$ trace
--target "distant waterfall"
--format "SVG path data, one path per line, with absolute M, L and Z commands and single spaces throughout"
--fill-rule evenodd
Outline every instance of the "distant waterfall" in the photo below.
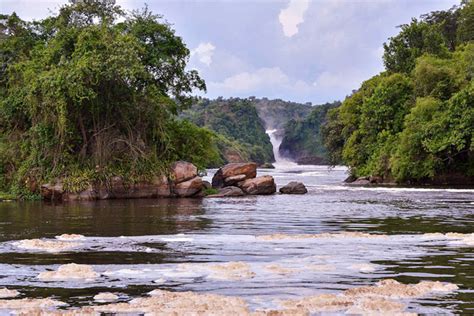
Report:
M 283 167 L 296 166 L 297 164 L 289 159 L 281 156 L 279 150 L 280 145 L 282 141 L 282 139 L 277 137 L 276 132 L 278 131 L 275 129 L 271 130 L 266 130 L 266 133 L 269 135 L 271 143 L 273 147 L 273 151 L 275 159 L 275 164 L 274 162 L 275 167 Z

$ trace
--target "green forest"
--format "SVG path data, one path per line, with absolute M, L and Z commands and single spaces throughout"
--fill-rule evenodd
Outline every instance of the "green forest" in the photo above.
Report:
M 261 165 L 262 164 L 274 162 L 273 149 L 269 137 L 265 131 L 265 122 L 260 118 L 253 101 L 249 99 L 232 98 L 228 99 L 219 98 L 215 100 L 211 100 L 203 98 L 188 110 L 184 111 L 181 116 L 199 126 L 207 128 L 215 132 L 217 146 L 219 150 L 220 159 L 218 163 L 227 162 L 253 161 Z
M 282 156 L 290 158 L 301 164 L 329 164 L 328 154 L 323 142 L 322 128 L 326 122 L 327 112 L 332 109 L 337 108 L 341 103 L 337 101 L 336 102 L 328 103 L 321 105 L 315 105 L 311 112 L 305 118 L 293 119 L 289 120 L 284 126 L 282 142 L 279 149 Z
M 431 12 L 400 26 L 400 32 L 384 44 L 384 60 L 385 71 L 365 81 L 358 90 L 344 100 L 341 106 L 328 112 L 327 122 L 322 129 L 325 145 L 333 164 L 343 163 L 349 166 L 353 176 L 381 176 L 386 181 L 395 181 L 401 183 L 435 183 L 440 179 L 445 183 L 474 183 L 474 2 L 465 0 L 461 5 L 445 11 Z
M 195 70 L 189 71 L 185 69 L 190 53 L 182 40 L 160 16 L 152 14 L 148 9 L 126 13 L 112 1 L 72 1 L 60 9 L 58 14 L 39 21 L 31 22 L 23 21 L 16 14 L 0 15 L 0 190 L 25 197 L 37 195 L 40 185 L 51 179 L 61 177 L 67 190 L 74 192 L 80 190 L 93 181 L 104 181 L 112 175 L 118 175 L 129 181 L 136 181 L 166 172 L 170 163 L 180 159 L 190 161 L 202 168 L 219 159 L 218 149 L 214 141 L 214 134 L 189 122 L 178 119 L 178 113 L 192 104 L 191 91 L 206 89 L 204 81 Z

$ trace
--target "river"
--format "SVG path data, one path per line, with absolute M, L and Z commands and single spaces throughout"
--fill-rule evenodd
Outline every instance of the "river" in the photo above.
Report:
M 469 234 L 474 233 L 474 189 L 376 188 L 349 187 L 342 184 L 347 170 L 341 166 L 330 170 L 324 166 L 293 166 L 271 170 L 259 170 L 260 175 L 271 174 L 279 186 L 294 180 L 303 181 L 310 191 L 305 195 L 252 196 L 236 198 L 140 200 L 122 200 L 58 204 L 54 205 L 42 202 L 5 202 L 0 204 L 0 286 L 20 290 L 22 297 L 53 297 L 74 306 L 89 305 L 94 295 L 105 290 L 119 293 L 120 300 L 127 301 L 157 288 L 175 291 L 193 291 L 243 297 L 252 309 L 278 308 L 278 300 L 298 298 L 321 293 L 339 293 L 349 288 L 374 284 L 378 281 L 389 278 L 409 284 L 427 280 L 436 280 L 455 284 L 460 288 L 455 292 L 403 300 L 407 311 L 421 313 L 474 313 L 474 271 L 472 267 L 474 240 L 471 235 L 441 235 L 450 232 Z M 37 277 L 41 272 L 57 269 L 59 265 L 71 263 L 90 264 L 100 276 L 88 282 L 43 280 Z M 20 240 L 40 238 L 46 241 L 58 241 L 55 237 L 64 233 L 85 235 L 69 250 L 51 252 L 19 244 Z M 226 262 L 244 262 L 253 274 L 248 277 L 213 276 L 211 266 Z M 330 234 L 316 235 L 311 238 L 295 238 L 304 234 L 318 234 L 343 232 L 347 235 Z M 373 237 L 346 233 L 361 232 L 377 235 Z M 209 179 L 215 170 L 209 170 Z

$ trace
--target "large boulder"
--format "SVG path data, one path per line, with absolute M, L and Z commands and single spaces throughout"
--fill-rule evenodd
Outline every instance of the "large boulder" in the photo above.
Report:
M 51 183 L 42 185 L 40 189 L 41 194 L 44 199 L 47 200 L 53 201 L 54 200 L 62 200 L 63 198 L 64 190 L 63 186 L 61 182 L 57 182 L 55 183 Z
M 219 189 L 218 193 L 211 195 L 207 196 L 210 197 L 232 197 L 243 196 L 246 194 L 238 187 L 233 186 L 230 186 L 226 187 Z
M 176 184 L 173 189 L 174 194 L 178 197 L 191 197 L 196 195 L 201 192 L 204 186 L 203 181 L 201 177 L 195 177 L 187 181 Z
M 239 182 L 243 181 L 248 178 L 247 177 L 245 174 L 242 174 L 238 175 L 225 178 L 224 181 L 224 186 L 233 186 Z
M 289 183 L 281 188 L 280 188 L 279 192 L 283 194 L 305 194 L 308 192 L 304 184 L 300 182 L 293 181 Z
M 251 179 L 256 177 L 257 171 L 257 167 L 256 163 L 229 163 L 218 170 L 214 176 L 212 180 L 212 186 L 215 188 L 221 188 L 221 187 L 235 184 L 232 177 L 244 175 L 246 177 L 240 177 L 241 181 L 245 179 Z M 228 178 L 232 178 L 227 181 L 227 185 L 225 180 Z
M 238 187 L 242 189 L 246 194 L 253 195 L 268 195 L 272 194 L 276 192 L 276 185 L 272 176 L 263 176 L 255 178 L 246 180 L 238 183 Z
M 187 181 L 192 179 L 198 175 L 198 171 L 196 166 L 191 163 L 183 161 L 176 161 L 171 167 L 173 181 L 176 183 L 179 183 Z

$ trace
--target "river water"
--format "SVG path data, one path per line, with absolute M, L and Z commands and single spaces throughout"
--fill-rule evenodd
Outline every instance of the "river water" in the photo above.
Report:
M 106 291 L 118 293 L 122 302 L 141 296 L 154 289 L 201 292 L 244 297 L 252 309 L 278 308 L 278 300 L 298 298 L 323 293 L 340 293 L 348 288 L 374 284 L 378 281 L 389 278 L 408 284 L 429 280 L 455 283 L 460 289 L 450 293 L 403 300 L 410 312 L 443 314 L 474 313 L 474 238 L 469 234 L 474 233 L 474 189 L 375 188 L 349 187 L 341 183 L 347 175 L 344 167 L 329 169 L 324 166 L 297 166 L 293 165 L 272 170 L 259 170 L 259 175 L 271 174 L 279 187 L 293 180 L 305 182 L 309 191 L 306 195 L 252 196 L 237 198 L 138 200 L 122 200 L 60 204 L 54 205 L 41 202 L 0 202 L 0 286 L 20 290 L 22 297 L 53 297 L 74 306 L 91 304 L 93 295 Z M 68 263 L 89 264 L 100 276 L 92 281 L 49 281 L 38 278 L 38 274 Z M 47 241 L 58 241 L 55 237 L 64 233 L 85 235 L 72 248 L 57 252 L 21 246 L 18 241 L 37 238 Z M 253 273 L 249 277 L 213 275 L 212 265 L 227 262 L 244 262 Z M 364 232 L 377 235 L 373 238 L 346 232 Z M 307 238 L 295 238 L 303 234 L 322 234 Z M 467 235 L 442 235 L 450 232 L 462 233 Z M 346 234 L 324 234 L 344 231 Z

